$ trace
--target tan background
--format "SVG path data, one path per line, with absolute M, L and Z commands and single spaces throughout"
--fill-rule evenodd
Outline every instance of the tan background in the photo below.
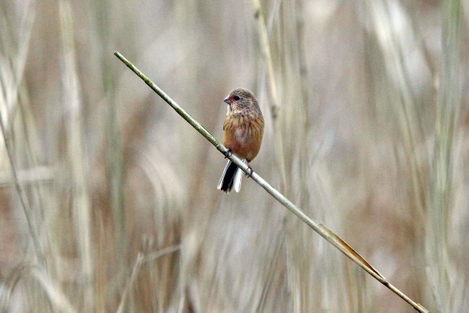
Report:
M 0 112 L 8 141 L 0 146 L 0 312 L 203 312 L 413 312 L 412 308 L 368 276 L 278 204 L 253 182 L 245 179 L 241 193 L 227 196 L 215 190 L 225 159 L 112 55 L 118 49 L 219 138 L 226 108 L 222 98 L 235 86 L 254 90 L 266 118 L 266 132 L 260 154 L 251 166 L 315 219 L 339 233 L 397 286 L 433 312 L 468 312 L 469 277 L 468 142 L 469 1 L 463 1 L 460 49 L 453 45 L 442 50 L 444 1 L 355 0 L 281 0 L 262 1 L 274 73 L 268 74 L 253 3 L 249 0 L 213 1 L 180 0 L 54 1 L 3 0 L 0 4 Z M 443 64 L 446 57 L 458 66 L 460 80 L 446 76 Z M 279 108 L 277 120 L 272 119 L 271 105 L 277 100 Z M 274 81 L 278 95 L 273 100 L 269 88 Z M 450 119 L 438 119 L 449 110 Z M 446 92 L 456 97 L 448 103 Z

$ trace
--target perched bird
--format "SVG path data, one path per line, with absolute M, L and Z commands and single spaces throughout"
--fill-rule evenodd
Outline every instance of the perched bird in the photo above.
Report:
M 239 88 L 232 91 L 223 101 L 228 104 L 227 114 L 223 125 L 224 137 L 224 145 L 234 153 L 247 162 L 252 161 L 258 153 L 260 148 L 263 135 L 264 123 L 263 116 L 255 96 L 247 89 Z M 225 167 L 217 188 L 229 194 L 233 187 L 236 192 L 240 191 L 241 185 L 242 171 L 234 163 L 229 160 Z

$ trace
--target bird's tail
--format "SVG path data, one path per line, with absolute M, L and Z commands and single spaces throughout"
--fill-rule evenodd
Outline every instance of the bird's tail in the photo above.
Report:
M 241 184 L 242 173 L 241 169 L 239 169 L 237 165 L 232 162 L 233 161 L 228 160 L 218 184 L 217 189 L 224 191 L 225 193 L 229 193 L 233 187 L 236 192 L 240 192 Z

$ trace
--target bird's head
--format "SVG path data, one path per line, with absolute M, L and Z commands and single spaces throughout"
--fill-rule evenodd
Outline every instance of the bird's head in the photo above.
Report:
M 237 88 L 230 92 L 228 96 L 224 100 L 225 103 L 227 103 L 232 111 L 242 110 L 249 109 L 253 109 L 259 111 L 258 103 L 255 97 L 252 92 L 246 89 L 241 88 Z

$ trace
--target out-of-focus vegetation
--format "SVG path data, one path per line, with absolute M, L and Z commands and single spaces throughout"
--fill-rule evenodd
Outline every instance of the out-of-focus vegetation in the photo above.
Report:
M 310 215 L 339 233 L 396 285 L 433 312 L 468 312 L 469 250 L 469 177 L 466 164 L 469 157 L 469 92 L 469 4 L 467 0 L 429 1 L 369 0 L 354 1 L 322 0 L 261 1 L 261 12 L 256 12 L 256 1 L 68 1 L 1 0 L 0 5 L 0 106 L 2 137 L 0 160 L 0 312 L 355 312 L 412 312 L 407 304 L 365 274 L 275 202 L 254 183 L 245 178 L 241 194 L 224 195 L 215 188 L 225 160 L 111 54 L 118 49 L 137 64 L 208 129 L 220 137 L 226 107 L 222 100 L 233 87 L 247 87 L 256 93 L 267 122 L 262 151 L 251 165 Z

